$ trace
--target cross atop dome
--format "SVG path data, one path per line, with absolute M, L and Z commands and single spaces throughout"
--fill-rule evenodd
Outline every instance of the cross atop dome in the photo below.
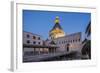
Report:
M 60 16 L 56 16 L 55 23 L 56 24 L 58 24 L 60 22 L 59 17 Z

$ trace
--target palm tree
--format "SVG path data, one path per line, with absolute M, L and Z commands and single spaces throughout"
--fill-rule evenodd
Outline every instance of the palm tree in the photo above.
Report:
M 83 46 L 82 49 L 82 55 L 88 55 L 89 59 L 91 59 L 91 40 L 87 40 Z
M 90 40 L 86 38 L 85 39 L 82 43 L 83 45 L 81 52 L 82 50 L 82 55 L 88 55 L 89 59 L 91 59 L 91 40 Z M 91 20 L 86 28 L 85 35 L 86 33 L 87 37 L 91 36 Z
M 90 36 L 91 34 L 91 21 L 90 21 L 86 29 L 85 34 L 87 34 L 87 36 Z

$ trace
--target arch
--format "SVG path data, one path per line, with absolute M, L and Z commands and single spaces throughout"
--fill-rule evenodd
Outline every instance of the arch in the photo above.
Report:
M 70 43 L 66 44 L 66 51 L 69 52 L 70 44 L 68 44 Z

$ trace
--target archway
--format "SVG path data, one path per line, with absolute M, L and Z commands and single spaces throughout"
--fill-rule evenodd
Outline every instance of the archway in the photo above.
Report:
M 66 48 L 67 52 L 69 52 L 70 44 L 68 44 L 70 43 L 66 44 Z

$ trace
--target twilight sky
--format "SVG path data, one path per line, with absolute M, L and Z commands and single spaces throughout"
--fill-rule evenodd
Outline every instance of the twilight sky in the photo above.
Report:
M 44 39 L 47 39 L 49 35 L 49 31 L 52 29 L 55 24 L 54 21 L 57 15 L 58 16 L 59 16 L 60 21 L 60 25 L 61 25 L 64 31 L 67 35 L 70 34 L 78 32 L 82 32 L 82 39 L 84 36 L 84 34 L 86 27 L 91 19 L 91 14 L 89 13 L 84 13 L 80 12 L 82 13 L 76 12 L 62 12 L 48 11 L 44 11 L 28 10 L 23 10 L 23 30 L 29 32 L 41 35 Z

